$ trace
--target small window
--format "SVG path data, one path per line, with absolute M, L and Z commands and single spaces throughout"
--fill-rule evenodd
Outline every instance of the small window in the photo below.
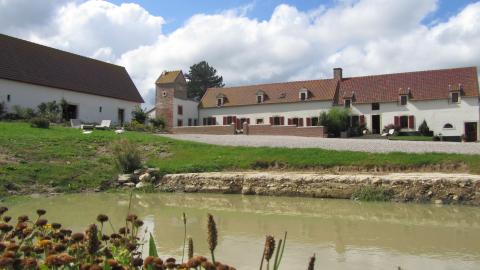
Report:
M 99 111 L 101 114 L 102 110 L 102 106 L 99 107 Z
M 264 98 L 263 95 L 257 95 L 257 103 L 263 103 L 264 102 Z
M 281 117 L 275 116 L 277 117 L 273 117 L 273 120 L 272 125 L 281 125 Z
M 445 129 L 453 129 L 453 125 L 449 123 L 447 123 L 442 127 Z
M 167 96 L 167 92 L 165 91 L 163 91 L 162 94 L 163 97 L 166 97 Z
M 177 126 L 179 127 L 183 126 L 183 121 L 180 119 L 178 119 L 177 122 Z
M 451 95 L 451 102 L 454 103 L 459 103 L 459 93 L 457 92 L 452 92 Z
M 256 120 L 256 124 L 263 124 L 264 123 L 264 119 L 263 118 L 259 118 L 257 119 Z
M 319 126 L 319 117 L 312 117 L 311 120 L 311 125 L 314 126 Z
M 372 110 L 380 110 L 380 104 L 378 103 L 372 103 Z
M 9 93 L 7 96 L 7 102 L 10 102 L 11 100 L 11 96 Z
M 194 119 L 194 124 L 193 122 L 194 126 L 196 126 L 198 125 L 198 119 Z
M 400 128 L 408 128 L 408 116 L 400 116 Z
M 349 99 L 345 99 L 344 103 L 345 107 L 346 108 L 350 108 L 351 106 L 351 100 Z
M 188 126 L 192 126 L 192 120 L 190 117 L 188 120 Z
M 407 105 L 408 100 L 408 96 L 406 95 L 401 95 L 400 98 L 400 105 L 405 106 L 403 105 Z
M 183 115 L 183 106 L 179 105 L 177 107 L 177 111 L 178 115 Z
M 307 93 L 305 92 L 301 92 L 300 95 L 300 100 L 304 101 L 307 100 Z
M 223 105 L 224 101 L 223 103 L 223 98 L 217 98 L 217 106 L 219 107 L 223 106 Z

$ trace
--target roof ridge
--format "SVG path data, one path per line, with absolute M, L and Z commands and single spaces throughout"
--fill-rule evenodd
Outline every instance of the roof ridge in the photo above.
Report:
M 327 78 L 325 79 L 321 79 L 305 80 L 289 81 L 281 82 L 263 83 L 257 84 L 243 85 L 224 87 L 213 87 L 206 89 L 228 89 L 244 87 L 251 87 L 266 86 L 279 84 L 292 83 L 302 83 L 307 82 L 326 81 L 334 81 L 337 79 L 331 78 Z
M 391 73 L 375 74 L 359 76 L 346 77 L 342 79 L 349 79 L 364 78 L 382 76 L 386 76 L 393 75 L 391 76 L 398 75 L 410 74 L 421 73 L 431 72 L 442 71 L 449 71 L 465 69 L 476 69 L 476 66 L 469 66 L 465 67 L 447 68 L 442 69 L 438 69 L 420 70 L 416 71 L 398 72 Z
M 93 58 L 82 55 L 68 51 L 55 48 L 51 47 L 38 43 L 30 41 L 16 37 L 0 33 L 0 37 L 1 36 L 11 39 L 14 39 L 23 42 L 28 43 L 32 45 L 42 47 L 46 49 L 56 51 L 61 53 L 70 55 L 83 58 L 92 61 L 100 62 L 100 63 L 109 65 L 120 68 L 127 69 L 123 66 L 119 65 L 108 62 Z

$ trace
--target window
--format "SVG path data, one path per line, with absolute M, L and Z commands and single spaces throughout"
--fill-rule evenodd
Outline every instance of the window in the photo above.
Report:
M 314 126 L 319 126 L 319 117 L 312 117 L 311 120 L 311 125 Z
M 351 106 L 351 100 L 349 99 L 345 99 L 344 103 L 345 107 L 346 108 L 350 108 Z
M 10 102 L 11 100 L 11 96 L 9 93 L 7 96 L 7 102 Z
M 304 101 L 307 100 L 307 93 L 305 92 L 301 92 L 300 95 L 300 100 Z
M 216 118 L 214 117 L 205 117 L 207 118 L 203 118 L 203 125 L 216 125 Z
M 358 115 L 352 115 L 350 118 L 350 127 L 359 127 L 360 122 L 359 117 Z
M 178 115 L 183 115 L 183 106 L 179 105 L 177 107 L 177 111 Z
M 380 104 L 378 103 L 372 103 L 372 110 L 380 110 Z
M 223 99 L 224 98 L 217 98 L 217 105 L 218 107 L 223 106 L 223 102 L 224 104 Z
M 263 124 L 264 123 L 264 119 L 263 118 L 259 118 L 257 119 L 256 120 L 256 124 Z
M 408 116 L 400 116 L 400 126 L 403 130 L 403 128 L 408 128 Z
M 99 111 L 101 114 L 102 110 L 102 106 L 99 107 Z
M 177 121 L 177 126 L 179 127 L 183 126 L 183 120 L 179 119 Z
M 198 125 L 198 119 L 194 119 L 194 124 L 193 122 L 194 126 L 196 126 Z
M 188 126 L 192 126 L 192 120 L 190 117 L 188 120 Z
M 263 103 L 264 101 L 264 96 L 262 95 L 257 95 L 257 103 Z
M 277 117 L 272 117 L 271 120 L 271 124 L 274 125 L 282 125 L 282 117 L 276 116 Z
M 443 129 L 453 129 L 453 125 L 449 123 L 446 123 L 443 127 Z
M 167 92 L 165 91 L 163 91 L 162 94 L 163 97 L 166 97 L 167 96 Z
M 401 95 L 400 98 L 400 105 L 405 106 L 403 105 L 407 105 L 408 97 L 407 95 Z
M 451 102 L 454 103 L 459 103 L 459 93 L 457 92 L 452 92 L 451 95 Z

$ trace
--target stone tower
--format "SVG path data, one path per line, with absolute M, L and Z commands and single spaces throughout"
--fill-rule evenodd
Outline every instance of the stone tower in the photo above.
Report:
M 179 71 L 164 71 L 159 77 L 156 81 L 156 97 L 155 102 L 156 112 L 156 116 L 164 119 L 165 121 L 166 129 L 169 130 L 174 126 L 175 99 L 187 99 L 187 84 L 183 73 L 180 69 Z

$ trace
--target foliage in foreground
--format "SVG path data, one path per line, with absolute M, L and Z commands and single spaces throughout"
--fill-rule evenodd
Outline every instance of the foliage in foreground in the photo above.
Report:
M 365 186 L 355 191 L 352 195 L 352 199 L 358 200 L 361 201 L 390 201 L 393 197 L 394 193 L 393 190 L 382 187 L 377 187 Z
M 141 168 L 142 164 L 142 160 L 140 151 L 136 143 L 124 139 L 116 141 L 113 145 L 113 151 L 117 167 L 124 173 L 131 173 L 135 170 Z

